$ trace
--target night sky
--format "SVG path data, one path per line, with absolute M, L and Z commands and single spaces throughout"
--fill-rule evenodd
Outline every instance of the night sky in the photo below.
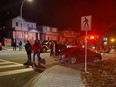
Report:
M 38 25 L 44 25 L 56 27 L 60 28 L 60 29 L 68 27 L 69 28 L 76 31 L 80 31 L 81 26 L 80 26 L 81 21 L 81 17 L 84 16 L 88 15 L 92 15 L 92 31 L 95 32 L 104 32 L 110 27 L 116 23 L 116 0 L 33 0 L 33 2 L 32 3 L 26 2 L 25 3 L 23 6 L 23 18 L 30 21 L 37 22 Z M 2 21 L 10 17 L 14 17 L 18 15 L 19 15 L 20 7 L 22 0 L 0 0 L 0 21 Z

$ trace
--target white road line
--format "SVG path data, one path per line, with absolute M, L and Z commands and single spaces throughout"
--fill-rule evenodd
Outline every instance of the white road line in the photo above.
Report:
M 6 60 L 0 59 L 0 61 L 5 62 L 8 60 Z M 10 61 L 8 61 L 8 62 L 9 62 Z
M 10 63 L 14 64 L 18 64 L 22 65 L 22 64 L 14 62 L 6 61 L 2 61 L 1 63 L 0 61 L 0 65 L 5 64 L 12 64 Z
M 33 70 L 30 66 L 30 68 L 19 69 L 10 71 L 0 72 L 0 76 L 4 76 L 9 75 L 17 74 L 26 72 L 33 71 Z M 0 64 L 6 64 L 13 63 L 13 65 L 4 65 L 0 66 L 0 69 L 6 68 L 10 68 L 15 67 L 23 66 L 23 64 L 12 62 L 6 60 L 0 59 L 1 63 L 0 61 Z
M 27 72 L 32 71 L 34 70 L 31 68 L 27 68 L 23 69 L 15 70 L 10 71 L 0 72 L 0 76 L 3 76 L 16 74 Z
M 0 64 L 6 64 L 10 63 L 17 64 L 21 64 L 19 63 L 13 62 L 1 59 L 0 60 Z M 2 61 L 2 62 L 1 63 L 1 61 Z
M 15 65 L 10 65 L 0 66 L 0 69 L 6 68 L 17 67 L 23 66 L 23 64 L 19 64 Z
M 1 63 L 0 61 L 0 65 L 5 64 L 11 64 L 13 62 L 3 61 Z

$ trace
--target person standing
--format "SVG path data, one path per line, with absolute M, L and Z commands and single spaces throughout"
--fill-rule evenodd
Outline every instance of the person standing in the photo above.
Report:
M 31 43 L 28 41 L 27 42 L 25 45 L 25 49 L 27 54 L 27 59 L 28 57 L 27 63 L 31 62 L 31 59 L 32 47 Z
M 22 42 L 20 40 L 19 45 L 19 51 L 23 50 L 22 49 Z
M 35 55 L 37 55 L 38 61 L 38 65 L 40 65 L 41 57 L 40 58 L 41 45 L 39 41 L 37 40 L 36 40 L 32 47 L 33 57 L 33 64 L 35 64 Z
M 13 47 L 13 51 L 16 51 L 16 41 L 13 41 L 13 45 L 12 43 Z
M 52 41 L 50 45 L 50 57 L 53 56 L 54 56 L 54 47 L 55 45 L 53 41 Z

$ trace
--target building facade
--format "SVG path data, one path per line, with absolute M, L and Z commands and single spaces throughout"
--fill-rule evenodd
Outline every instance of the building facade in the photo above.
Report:
M 15 40 L 25 42 L 28 40 L 32 41 L 36 40 L 40 40 L 39 36 L 40 38 L 40 34 L 36 27 L 36 23 L 30 22 L 25 21 L 25 20 L 20 17 L 15 17 L 17 18 L 12 19 L 12 28 L 14 28 L 13 35 L 13 39 L 17 39 Z
M 60 32 L 59 30 L 60 38 L 59 36 L 59 41 L 63 43 L 72 43 L 77 44 L 77 40 L 80 33 L 75 32 L 71 30 L 61 30 Z
M 53 27 L 45 26 L 41 25 L 43 26 L 39 26 L 37 27 L 40 32 L 40 40 L 42 41 L 46 40 L 50 40 L 59 41 L 59 36 L 58 29 Z

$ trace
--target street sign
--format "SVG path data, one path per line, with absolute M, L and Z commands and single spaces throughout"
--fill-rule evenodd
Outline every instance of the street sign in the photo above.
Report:
M 81 31 L 86 31 L 91 30 L 91 16 L 82 16 L 81 19 Z
M 90 30 L 91 30 L 91 16 L 85 16 L 81 17 L 81 31 L 85 31 L 86 35 L 85 33 L 86 36 L 85 37 L 85 70 L 87 73 L 87 31 Z

